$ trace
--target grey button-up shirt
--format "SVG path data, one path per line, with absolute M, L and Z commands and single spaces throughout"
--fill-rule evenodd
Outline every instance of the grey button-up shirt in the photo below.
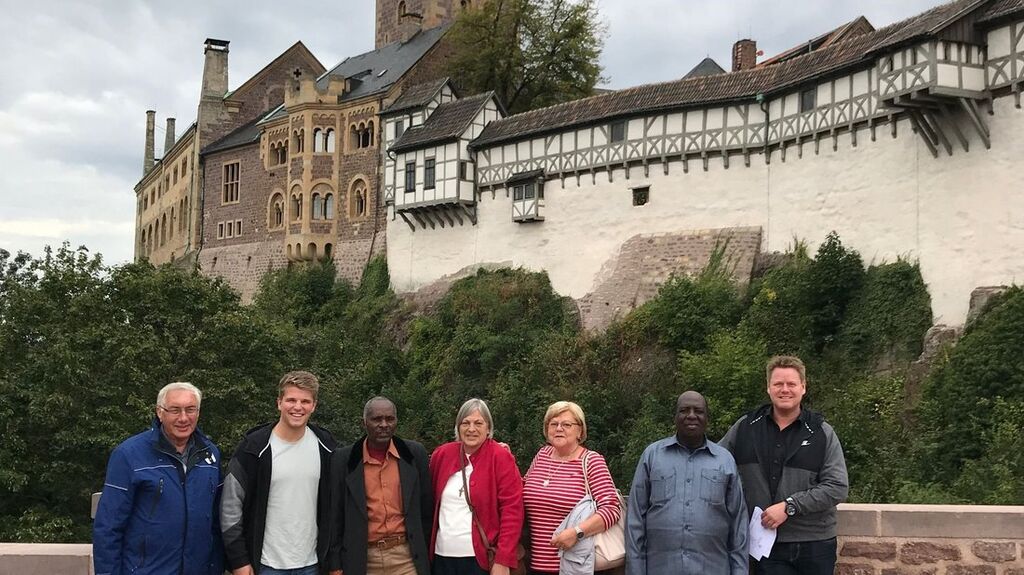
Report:
M 716 443 L 705 440 L 703 447 L 690 451 L 672 436 L 648 445 L 639 461 L 630 491 L 626 529 L 626 575 L 696 574 L 724 574 L 735 575 L 748 573 L 748 515 L 735 462 L 731 454 Z

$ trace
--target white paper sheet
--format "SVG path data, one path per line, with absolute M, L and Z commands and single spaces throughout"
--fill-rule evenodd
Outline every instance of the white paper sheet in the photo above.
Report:
M 763 527 L 761 521 L 763 511 L 760 507 L 755 507 L 750 520 L 749 527 L 748 547 L 750 556 L 757 560 L 768 557 L 774 544 L 777 532 L 776 529 L 771 529 Z

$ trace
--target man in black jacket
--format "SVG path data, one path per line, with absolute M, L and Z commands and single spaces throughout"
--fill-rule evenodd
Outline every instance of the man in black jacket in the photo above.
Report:
M 308 422 L 316 407 L 319 386 L 317 378 L 309 372 L 295 371 L 284 375 L 280 381 L 277 405 L 280 415 L 277 422 L 262 425 L 247 432 L 231 459 L 222 497 L 222 532 L 227 563 L 235 575 L 274 575 L 284 572 L 300 575 L 315 575 L 324 569 L 330 541 L 330 459 L 335 448 L 334 439 L 328 431 Z
M 364 426 L 367 434 L 355 443 L 338 451 L 332 460 L 332 517 L 334 525 L 328 563 L 332 574 L 343 571 L 345 575 L 429 575 L 427 544 L 431 531 L 433 503 L 427 453 L 420 443 L 394 437 L 398 414 L 392 401 L 382 397 L 374 397 L 364 407 Z
M 766 528 L 778 530 L 776 540 L 769 556 L 758 562 L 758 575 L 832 575 L 836 559 L 836 505 L 846 499 L 848 491 L 848 476 L 841 444 L 833 429 L 820 414 L 801 407 L 806 390 L 806 370 L 801 360 L 791 356 L 775 356 L 766 366 L 770 403 L 740 418 L 719 443 L 734 454 L 748 508 L 751 512 L 757 507 L 762 508 L 761 524 Z

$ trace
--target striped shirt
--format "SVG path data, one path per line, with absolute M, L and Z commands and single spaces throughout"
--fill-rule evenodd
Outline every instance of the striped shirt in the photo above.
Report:
M 535 457 L 530 469 L 524 479 L 523 499 L 530 532 L 530 568 L 537 571 L 559 572 L 559 561 L 558 550 L 549 544 L 558 526 L 586 493 L 582 472 L 582 459 L 587 456 L 588 477 L 593 497 L 597 504 L 597 513 L 601 518 L 606 529 L 618 521 L 620 512 L 616 490 L 605 460 L 599 453 L 584 449 L 579 458 L 571 461 L 561 461 L 553 458 L 553 448 L 545 445 Z

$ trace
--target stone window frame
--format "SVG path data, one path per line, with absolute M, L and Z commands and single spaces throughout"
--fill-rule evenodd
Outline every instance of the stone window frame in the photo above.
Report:
M 226 238 L 225 237 L 225 227 L 224 222 L 218 222 L 217 225 L 217 238 L 218 240 Z
M 294 185 L 289 195 L 289 222 L 300 222 L 302 219 L 302 215 L 303 193 L 300 186 Z
M 369 189 L 368 178 L 360 174 L 354 177 L 351 181 L 349 186 L 348 201 L 348 209 L 349 219 L 354 220 L 365 219 L 369 214 Z
M 275 189 L 270 195 L 268 203 L 267 222 L 267 226 L 269 230 L 274 230 L 283 229 L 287 221 L 285 196 L 283 190 Z
M 240 159 L 222 163 L 222 205 L 231 204 L 236 204 L 240 202 L 240 180 L 241 164 Z

